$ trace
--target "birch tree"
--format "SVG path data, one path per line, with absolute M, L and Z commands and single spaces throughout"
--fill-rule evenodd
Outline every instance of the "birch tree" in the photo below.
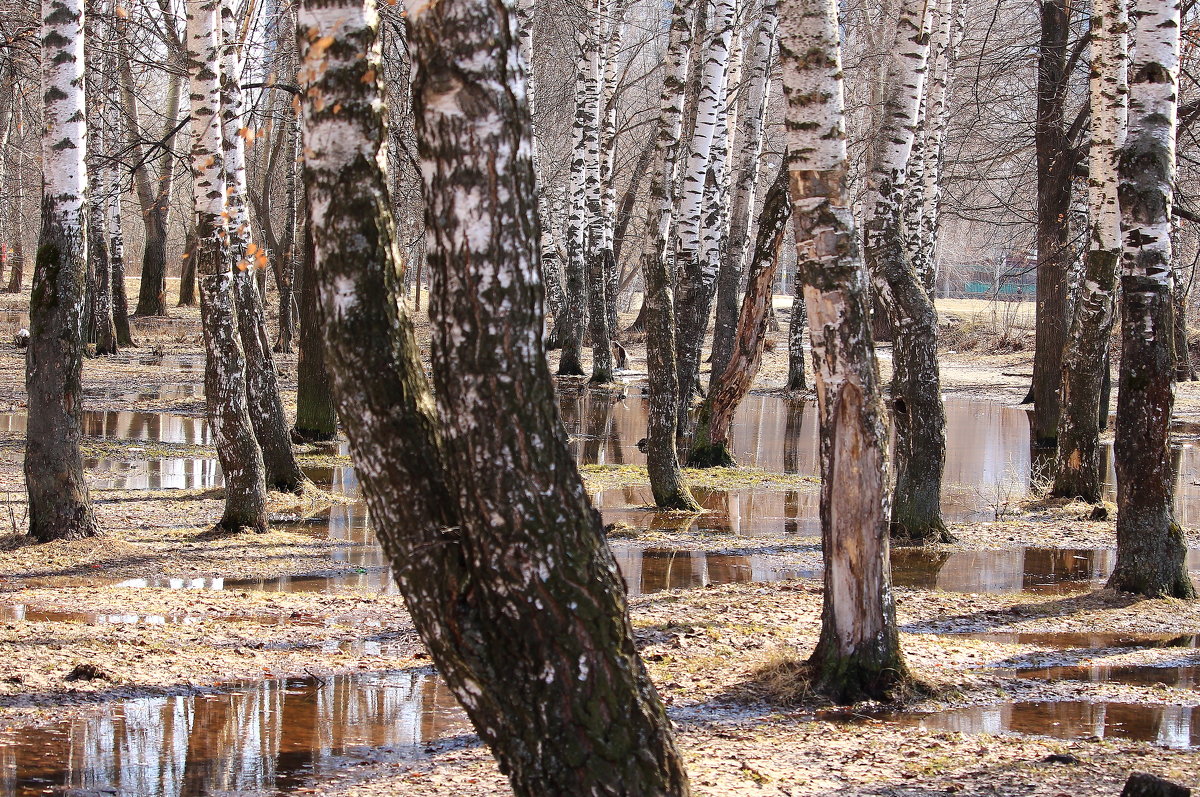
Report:
M 699 507 L 685 484 L 679 465 L 677 449 L 679 390 L 676 354 L 675 296 L 668 264 L 674 215 L 673 177 L 681 145 L 686 83 L 693 40 L 693 22 L 696 0 L 678 0 L 673 6 L 654 149 L 648 168 L 651 179 L 647 208 L 646 227 L 649 239 L 643 249 L 640 264 L 645 286 L 644 310 L 646 335 L 649 405 L 647 441 L 647 468 L 656 505 L 664 509 L 698 511 Z
M 245 359 L 238 330 L 232 262 L 228 255 L 227 208 L 221 109 L 221 32 L 219 24 L 220 0 L 187 0 L 187 52 L 194 133 L 191 158 L 196 212 L 197 245 L 195 254 L 206 355 L 205 390 L 207 413 L 226 486 L 225 508 L 217 527 L 234 532 L 246 528 L 264 532 L 267 526 L 265 469 L 247 406 Z
M 267 256 L 252 240 L 247 200 L 246 144 L 250 129 L 244 117 L 243 93 L 240 84 L 242 65 L 235 13 L 230 0 L 221 0 L 222 53 L 221 74 L 222 150 L 226 181 L 226 209 L 228 229 L 226 254 L 233 277 L 234 302 L 240 341 L 245 355 L 247 408 L 264 464 L 266 482 L 269 488 L 294 493 L 302 491 L 305 479 L 291 446 L 287 420 L 279 391 L 277 375 L 267 331 L 262 297 L 255 282 L 255 274 L 267 267 Z M 291 306 L 286 303 L 280 312 L 287 313 Z
M 1125 135 L 1128 90 L 1126 41 L 1128 22 L 1125 0 L 1093 0 L 1090 34 L 1091 68 L 1089 85 L 1091 138 L 1089 149 L 1088 208 L 1090 232 L 1074 319 L 1063 360 L 1062 383 L 1062 412 L 1059 419 L 1057 460 L 1052 494 L 1097 503 L 1103 498 L 1100 465 L 1100 413 L 1114 314 L 1116 271 L 1121 258 L 1121 211 L 1118 201 L 1118 158 Z
M 87 192 L 84 55 L 84 0 L 44 0 L 41 6 L 41 54 L 43 105 L 42 161 L 43 175 L 42 221 L 30 305 L 30 340 L 26 357 L 27 435 L 24 469 L 29 505 L 29 535 L 41 542 L 89 537 L 99 533 L 84 475 L 80 444 L 81 375 L 83 351 L 83 297 L 87 252 Z
M 700 80 L 695 123 L 684 168 L 676 228 L 676 269 L 678 273 L 676 358 L 680 390 L 679 433 L 685 436 L 689 426 L 689 410 L 698 386 L 700 355 L 707 322 L 708 303 L 705 294 L 703 223 L 704 201 L 719 118 L 726 102 L 727 74 L 736 11 L 735 0 L 707 0 L 708 24 L 699 67 Z
M 905 0 L 901 5 L 894 46 L 888 62 L 881 120 L 872 142 L 872 168 L 868 176 L 863 208 L 865 252 L 867 263 L 888 315 L 893 341 L 893 416 L 896 428 L 897 479 L 892 510 L 892 533 L 902 539 L 942 542 L 951 538 L 940 516 L 941 481 L 945 460 L 945 419 L 937 358 L 937 319 L 932 300 L 908 256 L 901 215 L 927 61 L 928 39 L 925 34 L 932 5 L 926 0 Z
M 104 55 L 100 44 L 107 39 L 103 14 L 98 14 L 88 20 L 85 58 L 87 65 L 87 91 L 90 98 L 87 123 L 88 178 L 90 189 L 90 200 L 88 204 L 88 291 L 90 342 L 95 343 L 95 355 L 117 354 L 117 338 L 113 315 L 113 289 L 111 263 L 108 250 L 106 198 L 113 187 L 109 176 L 112 170 L 105 149 L 107 115 L 104 110 L 111 96 L 107 69 L 116 65 Z
M 732 206 L 730 210 L 728 240 L 725 254 L 720 261 L 717 279 L 716 315 L 711 359 L 713 380 L 721 376 L 732 354 L 739 317 L 737 295 L 750 242 L 751 223 L 755 205 L 771 90 L 771 68 L 775 55 L 778 24 L 776 9 L 777 0 L 764 0 L 760 18 L 755 32 L 753 49 L 745 72 L 745 111 L 739 135 L 740 141 Z
M 1176 178 L 1176 137 L 1181 21 L 1180 0 L 1141 0 L 1133 14 L 1132 60 L 1129 72 L 1128 136 L 1120 154 L 1118 197 L 1122 224 L 1123 246 L 1121 257 L 1122 313 L 1122 346 L 1114 452 L 1117 475 L 1117 561 L 1108 583 L 1111 588 L 1153 597 L 1196 597 L 1186 566 L 1187 541 L 1174 519 L 1172 506 L 1174 475 L 1169 449 L 1169 429 L 1173 403 L 1171 214 Z
M 888 427 L 871 336 L 866 278 L 856 242 L 848 193 L 843 83 L 836 0 L 780 0 L 780 53 L 787 106 L 788 151 L 798 263 L 802 273 L 813 350 L 820 423 L 822 545 L 825 559 L 822 628 L 811 662 L 814 688 L 838 701 L 887 695 L 910 677 L 899 646 L 889 564 Z
M 582 348 L 589 307 L 589 269 L 587 260 L 588 230 L 587 184 L 589 163 L 587 149 L 588 128 L 596 123 L 589 115 L 591 110 L 590 95 L 595 69 L 597 34 L 592 25 L 585 25 L 578 34 L 581 54 L 575 89 L 575 113 L 572 131 L 572 156 L 569 191 L 569 210 L 567 220 L 564 298 L 565 306 L 560 325 L 555 330 L 557 343 L 562 347 L 558 371 L 558 376 L 583 376 Z
M 602 239 L 604 231 L 600 144 L 601 99 L 604 70 L 602 60 L 608 32 L 610 0 L 591 0 L 589 7 L 591 18 L 581 38 L 585 87 L 583 98 L 585 105 L 580 118 L 583 124 L 582 139 L 584 214 L 586 230 L 585 258 L 587 274 L 587 301 L 588 329 L 592 353 L 592 383 L 612 382 L 612 355 L 607 312 L 605 264 Z
M 322 321 L 337 399 L 374 521 L 414 620 L 440 672 L 519 794 L 687 794 L 687 780 L 662 706 L 637 655 L 617 570 L 557 420 L 553 383 L 541 344 L 542 304 L 529 122 L 512 2 L 453 0 L 409 4 L 414 110 L 427 210 L 435 400 L 422 368 L 411 322 L 403 306 L 388 297 L 387 272 L 398 264 L 386 177 L 379 155 L 387 137 L 380 94 L 375 13 L 363 0 L 305 0 L 299 13 L 306 157 Z

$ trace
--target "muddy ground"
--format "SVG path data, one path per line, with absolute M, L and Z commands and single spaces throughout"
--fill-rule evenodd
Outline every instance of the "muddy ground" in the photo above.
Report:
M 818 638 L 821 597 L 819 550 L 811 538 L 741 535 L 670 519 L 614 526 L 612 540 L 624 550 L 686 548 L 801 577 L 660 591 L 631 597 L 631 610 L 643 655 L 669 707 L 697 794 L 1117 794 L 1130 771 L 1148 771 L 1200 788 L 1200 662 L 1200 603 L 1137 600 L 1107 591 L 977 593 L 907 586 L 895 588 L 904 649 L 925 690 L 900 705 L 832 709 L 795 690 L 788 674 Z M 104 488 L 105 472 L 93 472 L 93 497 L 107 536 L 87 541 L 31 546 L 23 535 L 22 430 L 13 415 L 0 432 L 0 763 L 6 744 L 37 727 L 75 727 L 130 701 L 211 694 L 233 683 L 379 673 L 413 673 L 432 678 L 427 656 L 367 534 L 325 535 L 322 530 L 354 500 L 329 483 L 318 483 L 303 497 L 273 496 L 271 533 L 221 537 L 208 531 L 221 509 L 221 488 L 126 490 Z M 135 320 L 136 349 L 84 363 L 85 410 L 143 412 L 202 418 L 203 353 L 195 308 L 172 310 L 173 320 Z M 298 793 L 476 795 L 504 793 L 504 779 L 459 717 L 401 758 L 372 755 L 288 785 Z M 1032 343 L 1022 311 L 958 303 L 944 308 L 943 386 L 945 393 L 1016 405 L 1028 390 Z M 1095 520 L 1089 507 L 1022 496 L 1002 517 L 953 526 L 959 542 L 932 551 L 933 558 L 1010 549 L 1112 549 L 1113 520 Z M 1191 741 L 1180 750 L 1124 736 L 1098 719 L 1101 734 L 1052 739 L 1080 708 L 1165 707 L 1190 719 Z M 167 443 L 91 436 L 84 447 L 89 460 L 130 462 L 172 457 L 207 459 L 215 455 L 205 441 Z M 815 494 L 815 474 L 792 475 L 740 469 L 691 474 L 702 486 Z M 20 318 L 0 323 L 0 410 L 24 411 L 23 355 L 10 344 Z M 645 484 L 644 468 L 608 465 L 583 468 L 592 491 Z M 780 391 L 786 375 L 785 333 L 778 332 L 755 390 Z M 337 446 L 300 448 L 303 462 L 315 476 L 351 464 Z M 1200 416 L 1200 382 L 1179 385 L 1179 416 Z M 1001 706 L 1015 735 L 970 719 L 978 707 Z M 294 402 L 295 356 L 276 358 L 289 410 Z M 632 389 L 645 365 L 644 345 L 630 342 Z M 2 297 L 0 308 L 20 313 L 21 297 Z M 1200 546 L 1200 529 L 1186 529 L 1192 546 Z M 0 783 L 21 769 L 0 769 Z

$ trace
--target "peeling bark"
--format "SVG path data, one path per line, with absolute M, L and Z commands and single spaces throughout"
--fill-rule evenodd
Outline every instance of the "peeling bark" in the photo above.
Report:
M 799 269 L 803 275 L 814 359 L 821 430 L 821 512 L 825 586 L 820 639 L 811 660 L 814 689 L 836 701 L 850 702 L 865 697 L 884 698 L 910 678 L 900 649 L 890 575 L 887 428 L 871 334 L 866 280 L 855 240 L 847 186 L 847 159 L 837 6 L 835 0 L 782 0 L 780 7 L 780 51 L 787 108 L 790 181 Z

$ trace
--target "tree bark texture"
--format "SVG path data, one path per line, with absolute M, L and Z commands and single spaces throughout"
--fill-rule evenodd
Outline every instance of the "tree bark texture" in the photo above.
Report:
M 948 542 L 952 540 L 941 517 L 941 483 L 945 460 L 945 419 L 937 358 L 937 320 L 933 302 L 908 255 L 901 216 L 927 62 L 928 40 L 925 34 L 932 5 L 924 0 L 903 0 L 893 50 L 889 60 L 880 125 L 873 139 L 873 167 L 868 176 L 864 210 L 866 260 L 889 319 L 893 343 L 892 409 L 895 424 L 897 473 L 892 509 L 892 535 L 898 539 L 919 542 Z
M 44 0 L 41 6 L 41 57 L 44 106 L 42 144 L 43 185 L 42 222 L 30 304 L 30 341 L 26 356 L 27 436 L 24 469 L 29 505 L 29 535 L 39 542 L 90 537 L 99 533 L 84 475 L 80 444 L 81 375 L 83 351 L 83 296 L 87 254 L 86 193 L 87 187 L 84 64 L 84 3 L 80 0 Z
M 223 41 L 221 78 L 222 150 L 226 181 L 226 211 L 228 223 L 227 256 L 233 277 L 238 331 L 245 358 L 245 377 L 247 408 L 261 454 L 268 488 L 291 493 L 301 492 L 306 480 L 292 449 L 287 419 L 279 392 L 277 375 L 268 335 L 262 297 L 254 281 L 255 274 L 267 267 L 267 256 L 252 241 L 247 199 L 248 195 L 245 150 L 248 129 L 243 120 L 243 99 L 238 77 L 242 72 L 234 9 L 230 0 L 221 0 L 221 24 Z M 290 303 L 280 311 L 290 313 Z
M 739 319 L 738 291 L 751 237 L 751 225 L 755 204 L 771 89 L 771 73 L 778 27 L 776 0 L 765 0 L 754 38 L 754 45 L 745 76 L 747 88 L 746 109 L 740 135 L 734 196 L 730 212 L 727 251 L 721 260 L 717 280 L 716 308 L 711 359 L 713 379 L 719 378 L 732 356 Z
M 821 517 L 825 570 L 821 636 L 811 660 L 814 688 L 838 702 L 885 696 L 910 677 L 900 649 L 890 577 L 887 424 L 871 335 L 865 274 L 856 244 L 848 193 L 843 90 L 836 0 L 782 0 L 780 7 L 780 53 L 787 104 L 789 163 L 798 264 L 803 276 L 814 358 L 821 429 Z
M 748 284 L 740 311 L 734 350 L 725 368 L 712 384 L 700 411 L 697 429 L 688 462 L 691 467 L 731 467 L 737 463 L 729 446 L 729 433 L 734 416 L 759 369 L 766 341 L 769 308 L 772 300 L 779 253 L 790 218 L 789 180 L 786 162 L 781 168 L 765 199 L 748 276 Z
M 1066 70 L 1072 0 L 1040 0 L 1041 36 L 1039 44 L 1037 84 L 1037 112 L 1034 131 L 1037 167 L 1037 273 L 1034 365 L 1033 369 L 1034 435 L 1040 445 L 1054 445 L 1059 425 L 1061 374 L 1069 324 L 1068 303 L 1068 274 L 1073 257 L 1069 224 L 1074 172 L 1079 157 L 1067 139 L 1064 114 L 1069 78 Z
M 1187 542 L 1172 513 L 1174 477 L 1169 449 L 1169 429 L 1173 403 L 1172 258 L 1170 224 L 1176 173 L 1175 153 L 1181 17 L 1179 0 L 1142 0 L 1134 15 L 1127 140 L 1119 158 L 1119 201 L 1122 219 L 1122 345 L 1114 451 L 1117 477 L 1117 562 L 1108 583 L 1110 587 L 1151 597 L 1196 597 L 1186 566 Z
M 292 433 L 294 437 L 304 441 L 327 441 L 336 438 L 337 418 L 329 371 L 326 365 L 319 316 L 317 286 L 318 276 L 315 272 L 315 251 L 310 222 L 306 222 L 304 229 L 305 255 L 301 262 L 301 272 L 299 276 L 299 301 L 300 315 L 296 418 Z
M 219 0 L 187 0 L 187 41 L 192 111 L 196 131 L 193 138 L 192 165 L 196 211 L 197 248 L 196 255 L 202 321 L 206 352 L 205 393 L 208 418 L 225 481 L 225 507 L 217 528 L 229 531 L 248 529 L 265 532 L 267 525 L 265 468 L 248 409 L 244 354 L 238 330 L 234 279 L 228 251 L 227 212 L 221 117 L 221 34 L 219 24 Z
M 1091 29 L 1090 126 L 1088 197 L 1090 232 L 1074 319 L 1063 360 L 1061 410 L 1058 426 L 1058 448 L 1052 495 L 1099 503 L 1102 498 L 1102 476 L 1100 468 L 1100 414 L 1114 315 L 1116 274 L 1121 255 L 1121 215 L 1118 199 L 1118 156 L 1124 140 L 1127 115 L 1127 46 L 1128 17 L 1124 0 L 1093 0 Z
M 798 274 L 794 282 L 793 300 L 788 330 L 788 352 L 789 360 L 788 379 L 786 389 L 790 391 L 808 390 L 804 358 L 803 336 L 808 323 L 803 287 Z
M 688 785 L 662 706 L 635 652 L 619 577 L 556 418 L 554 386 L 541 345 L 542 292 L 537 261 L 537 219 L 523 76 L 512 4 L 479 0 L 448 0 L 409 9 L 414 106 L 426 198 L 436 403 L 425 379 L 411 324 L 400 305 L 388 298 L 386 271 L 397 263 L 386 178 L 378 157 L 387 133 L 381 106 L 374 12 L 357 0 L 307 0 L 299 16 L 306 150 L 305 175 L 310 194 L 322 322 L 339 405 L 376 527 L 419 631 L 441 673 L 519 795 L 683 795 Z

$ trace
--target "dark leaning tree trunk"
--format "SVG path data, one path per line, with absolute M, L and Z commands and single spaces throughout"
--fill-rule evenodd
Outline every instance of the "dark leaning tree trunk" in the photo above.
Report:
M 864 201 L 865 255 L 886 310 L 892 330 L 893 352 L 892 408 L 895 425 L 897 473 L 892 506 L 891 532 L 894 538 L 921 543 L 953 541 L 941 517 L 941 484 L 945 461 L 945 418 L 937 357 L 937 320 L 933 303 L 912 263 L 904 239 L 901 212 L 928 52 L 925 20 L 933 7 L 922 0 L 907 0 L 902 4 L 893 57 L 888 73 L 883 121 L 874 141 L 874 167 L 868 177 L 868 195 Z
M 714 381 L 700 411 L 695 437 L 688 460 L 690 467 L 732 467 L 737 463 L 729 447 L 729 432 L 736 410 L 747 393 L 760 367 L 766 340 L 769 307 L 772 301 L 779 252 L 790 216 L 788 168 L 784 162 L 766 197 L 758 228 L 758 234 L 748 274 L 748 286 L 741 306 L 733 349 L 724 370 Z
M 29 534 L 36 540 L 78 539 L 99 534 L 86 484 L 80 448 L 80 425 L 84 275 L 86 268 L 85 165 L 83 0 L 45 0 L 42 5 L 41 63 L 45 106 L 42 157 L 44 189 L 41 229 L 30 306 L 30 341 L 26 359 L 26 385 L 28 393 L 28 423 L 24 470 L 29 503 Z
M 307 0 L 298 17 L 298 35 L 304 62 L 305 175 L 310 194 L 322 322 L 338 402 L 373 517 L 402 592 L 434 662 L 519 795 L 686 795 L 687 781 L 663 707 L 637 655 L 619 577 L 569 451 L 555 408 L 554 387 L 541 344 L 542 316 L 532 169 L 514 10 L 508 3 L 452 0 L 410 8 L 414 106 L 426 193 L 438 407 L 422 372 L 411 321 L 388 295 L 386 272 L 398 262 L 385 175 L 376 158 L 387 137 L 379 94 L 375 17 L 360 0 Z
M 1072 199 L 1073 176 L 1079 156 L 1067 139 L 1064 117 L 1069 78 L 1066 68 L 1072 0 L 1040 0 L 1041 38 L 1039 43 L 1035 140 L 1037 167 L 1037 275 L 1034 366 L 1031 392 L 1034 404 L 1034 436 L 1039 445 L 1053 445 L 1058 431 L 1060 407 L 1060 381 L 1069 323 L 1067 316 L 1068 273 L 1073 256 L 1069 222 Z
M 665 63 L 665 75 L 660 101 L 660 115 L 649 170 L 651 178 L 647 208 L 646 230 L 650 239 L 643 248 L 641 263 L 645 292 L 639 319 L 644 319 L 646 335 L 649 408 L 647 438 L 647 469 L 656 505 L 664 509 L 696 512 L 700 508 L 688 489 L 679 466 L 677 447 L 679 388 L 676 354 L 675 304 L 667 259 L 670 244 L 674 205 L 671 194 L 671 178 L 680 148 L 685 88 L 692 42 L 695 0 L 679 0 L 674 6 Z
M 196 262 L 197 242 L 195 229 L 193 225 L 188 231 L 185 237 L 179 296 L 178 306 L 193 306 L 197 303 L 196 292 Z
M 243 70 L 237 47 L 232 46 L 237 34 L 231 0 L 221 2 L 222 37 L 226 43 L 223 52 L 221 100 L 223 156 L 228 184 L 226 205 L 228 217 L 227 257 L 233 277 L 238 330 L 245 357 L 245 380 L 249 415 L 261 453 L 267 487 L 284 492 L 298 493 L 303 490 L 305 478 L 292 449 L 286 415 L 279 392 L 277 375 L 268 336 L 262 298 L 254 278 L 266 258 L 256 258 L 251 249 L 245 161 L 245 140 L 238 130 L 243 129 L 242 92 L 236 78 Z
M 791 315 L 788 331 L 788 344 L 789 366 L 786 389 L 790 391 L 808 390 L 804 360 L 803 334 L 807 324 L 807 313 L 799 271 L 794 282 L 794 292 Z
M 869 302 L 849 205 L 843 88 L 836 0 L 782 0 L 780 7 L 780 53 L 787 104 L 789 162 L 797 252 L 808 307 L 821 423 L 821 517 L 825 572 L 821 636 L 810 660 L 815 690 L 838 702 L 886 697 L 911 679 L 900 648 L 889 564 L 887 425 L 870 331 Z
M 1138 5 L 1132 45 L 1134 56 L 1130 70 L 1129 119 L 1127 139 L 1119 159 L 1119 197 L 1122 216 L 1122 342 L 1115 445 L 1117 480 L 1117 562 L 1107 585 L 1115 589 L 1155 597 L 1195 598 L 1186 564 L 1187 542 L 1174 518 L 1172 505 L 1174 480 L 1169 449 L 1169 431 L 1173 402 L 1172 261 L 1170 219 L 1176 175 L 1174 157 L 1180 49 L 1180 0 L 1143 0 Z
M 1121 254 L 1120 209 L 1118 205 L 1118 154 L 1126 131 L 1127 51 L 1125 44 L 1128 19 L 1125 0 L 1093 0 L 1090 35 L 1091 59 L 1090 93 L 1091 123 L 1088 192 L 1090 238 L 1068 345 L 1063 357 L 1061 411 L 1058 429 L 1058 449 L 1051 495 L 1100 503 L 1102 496 L 1102 476 L 1100 466 L 1101 392 L 1107 390 L 1108 351 L 1113 323 L 1116 273 Z
M 219 0 L 187 0 L 187 43 L 195 135 L 192 154 L 197 234 L 196 264 L 206 353 L 205 390 L 207 413 L 226 486 L 225 508 L 217 528 L 234 532 L 246 528 L 264 532 L 267 526 L 266 489 L 263 460 L 247 407 L 245 360 L 237 325 L 233 275 L 225 241 L 226 193 L 220 111 L 220 39 L 218 23 Z
M 297 368 L 297 400 L 296 419 L 292 431 L 293 438 L 303 441 L 327 441 L 335 438 L 337 431 L 337 416 L 332 394 L 330 376 L 325 363 L 322 335 L 318 320 L 317 276 L 314 272 L 315 255 L 310 222 L 304 225 L 304 256 L 301 262 L 298 287 L 300 315 L 299 336 L 299 352 Z

